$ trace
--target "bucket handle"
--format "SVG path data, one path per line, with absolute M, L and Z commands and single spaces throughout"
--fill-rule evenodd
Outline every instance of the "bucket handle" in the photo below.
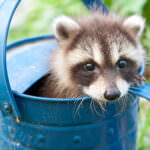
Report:
M 108 12 L 108 9 L 104 3 L 103 0 L 82 0 L 86 7 L 90 10 L 91 8 L 91 10 L 94 9 L 94 10 L 97 9 L 101 9 L 103 14 L 108 14 L 109 10 Z
M 11 90 L 8 78 L 6 63 L 6 55 L 7 41 L 8 33 L 10 25 L 11 20 L 16 9 L 20 1 L 21 0 L 3 0 L 0 4 L 0 16 L 1 20 L 0 27 L 0 109 L 4 114 L 5 112 L 9 113 L 11 112 L 12 116 L 18 118 L 19 120 L 21 116 L 17 105 L 14 97 L 11 91 Z

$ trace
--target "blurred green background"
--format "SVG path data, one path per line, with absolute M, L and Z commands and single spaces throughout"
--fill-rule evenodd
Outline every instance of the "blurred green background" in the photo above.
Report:
M 16 13 L 12 23 L 11 25 L 11 29 L 9 33 L 8 42 L 9 43 L 16 40 L 28 37 L 39 35 L 48 34 L 52 33 L 51 27 L 51 23 L 56 16 L 63 14 L 71 16 L 77 16 L 81 14 L 85 14 L 89 12 L 87 10 L 85 7 L 81 1 L 82 0 L 22 0 L 22 1 Z M 150 51 L 150 0 L 104 0 L 108 7 L 110 11 L 114 12 L 123 16 L 128 16 L 134 14 L 139 14 L 145 17 L 146 19 L 146 28 L 143 35 L 142 39 L 141 39 L 144 46 L 147 51 L 149 57 Z M 150 103 L 146 102 L 145 100 L 141 100 L 141 105 L 139 125 L 138 140 L 138 150 L 150 150 Z M 149 58 L 148 56 L 147 63 L 149 62 Z M 149 80 L 149 76 L 147 76 L 147 80 Z M 147 70 L 150 69 L 149 67 Z

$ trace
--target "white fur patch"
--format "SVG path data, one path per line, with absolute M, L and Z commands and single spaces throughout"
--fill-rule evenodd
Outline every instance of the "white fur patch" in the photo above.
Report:
M 127 94 L 129 88 L 129 84 L 124 80 L 119 77 L 116 79 L 116 83 L 117 87 L 121 93 L 121 97 Z
M 63 38 L 61 34 L 60 35 L 58 28 L 60 27 L 58 26 L 63 26 L 65 29 L 67 33 L 68 31 L 68 33 L 72 31 L 78 30 L 80 27 L 77 22 L 76 22 L 72 19 L 66 16 L 60 16 L 56 18 L 53 23 L 52 28 L 53 26 L 54 35 L 55 35 L 57 39 L 62 40 L 63 40 Z
M 51 60 L 51 70 L 56 74 L 55 78 L 56 77 L 60 83 L 60 85 L 64 85 L 62 86 L 67 87 L 73 85 L 70 79 L 68 66 L 67 65 L 64 54 L 63 50 L 57 50 L 53 55 L 53 56 Z
M 93 58 L 95 61 L 96 62 L 99 64 L 102 64 L 104 61 L 103 55 L 101 54 L 100 49 L 100 45 L 99 45 L 95 43 L 95 44 L 92 45 L 92 49 L 93 55 L 94 58 Z
M 106 101 L 104 97 L 104 93 L 106 89 L 106 85 L 104 79 L 102 77 L 98 77 L 100 78 L 98 79 L 88 87 L 84 87 L 83 89 L 84 93 L 99 101 Z
M 75 49 L 69 52 L 67 57 L 69 64 L 69 65 L 73 65 L 87 61 L 89 59 L 93 59 L 96 63 L 101 64 L 102 64 L 104 60 L 103 56 L 100 51 L 100 46 L 97 44 L 93 44 L 91 49 L 87 48 L 87 50 L 82 50 L 82 47 L 81 50 L 79 46 L 79 49 Z
M 130 59 L 135 61 L 139 67 L 145 59 L 145 52 L 142 46 L 139 44 L 136 49 L 135 47 L 134 47 L 130 45 L 129 47 L 129 45 L 124 47 L 124 49 L 123 47 L 120 53 L 120 56 L 125 56 Z
M 119 51 L 119 46 L 115 43 L 114 42 L 111 46 L 111 52 L 110 50 L 111 55 L 111 59 L 113 63 L 113 64 L 117 64 L 116 63 L 119 59 L 120 56 Z
M 92 58 L 92 56 L 87 52 L 83 50 L 79 49 L 77 49 L 70 51 L 68 54 L 68 55 L 66 59 L 68 60 L 68 65 L 72 66 L 73 65 L 77 65 L 75 64 L 81 63 L 87 61 L 87 60 Z
M 124 25 L 129 27 L 130 28 L 134 30 L 135 28 L 139 29 L 136 31 L 136 35 L 139 37 L 140 37 L 144 29 L 145 25 L 145 19 L 142 17 L 138 15 L 133 15 L 135 16 L 131 16 L 127 18 L 124 22 Z
M 84 93 L 92 97 L 92 98 L 97 100 L 98 101 L 104 101 L 104 102 L 108 101 L 108 100 L 104 98 L 104 94 L 107 88 L 109 88 L 109 85 L 110 83 L 105 82 L 105 79 L 101 77 L 100 76 L 98 80 L 97 80 L 92 84 L 88 87 L 84 87 L 83 89 Z M 116 85 L 118 89 L 121 93 L 121 97 L 127 94 L 129 88 L 129 84 L 124 80 L 119 77 L 116 80 Z

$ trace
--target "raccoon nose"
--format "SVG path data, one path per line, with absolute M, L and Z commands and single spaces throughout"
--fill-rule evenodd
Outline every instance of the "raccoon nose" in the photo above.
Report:
M 121 94 L 119 90 L 117 89 L 107 89 L 104 94 L 104 97 L 108 100 L 114 100 L 120 97 L 120 93 Z

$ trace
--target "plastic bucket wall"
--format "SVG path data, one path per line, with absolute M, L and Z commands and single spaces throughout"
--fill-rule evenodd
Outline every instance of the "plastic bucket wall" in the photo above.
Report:
M 0 76 L 1 80 L 0 85 L 0 107 L 1 111 L 0 118 L 0 150 L 31 150 L 35 149 L 40 150 L 82 150 L 80 149 L 89 150 L 108 150 L 112 149 L 117 150 L 136 150 L 137 128 L 139 104 L 138 97 L 130 94 L 129 95 L 126 100 L 126 105 L 122 105 L 119 101 L 107 104 L 104 111 L 97 105 L 92 103 L 91 99 L 87 97 L 86 98 L 72 99 L 56 99 L 35 97 L 26 95 L 22 93 L 24 90 L 22 84 L 28 80 L 32 86 L 33 83 L 27 73 L 22 79 L 18 78 L 12 79 L 18 73 L 23 76 L 22 71 L 17 67 L 23 65 L 29 69 L 31 65 L 26 63 L 30 60 L 28 56 L 25 63 L 24 57 L 35 52 L 35 58 L 31 59 L 35 64 L 38 62 L 34 62 L 38 57 L 39 53 L 46 51 L 50 54 L 55 47 L 54 44 L 55 41 L 48 41 L 52 38 L 44 37 L 46 38 L 37 38 L 20 41 L 9 46 L 10 57 L 8 57 L 7 64 L 9 76 L 9 83 L 6 68 L 6 55 L 5 57 L 7 33 L 9 26 L 10 18 L 8 14 L 8 19 L 3 20 L 8 22 L 0 24 L 1 37 L 0 35 L 0 46 L 1 50 L 0 59 L 0 65 L 1 69 Z M 0 10 L 0 17 L 8 8 L 11 11 L 7 13 L 11 16 L 19 1 L 15 0 L 7 0 L 2 3 Z M 36 72 L 27 72 L 31 75 Z M 42 63 L 42 58 L 38 61 Z M 21 80 L 21 83 L 20 83 L 16 80 Z M 80 106 L 82 100 L 84 101 Z M 6 14 L 5 18 L 7 18 Z

